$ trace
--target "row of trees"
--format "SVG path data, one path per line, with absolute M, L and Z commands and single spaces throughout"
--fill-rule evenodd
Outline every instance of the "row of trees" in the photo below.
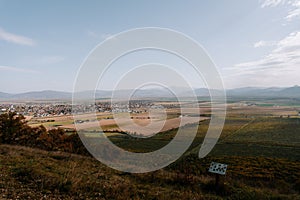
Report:
M 41 125 L 37 127 L 30 127 L 25 119 L 25 117 L 14 112 L 9 112 L 0 115 L 0 144 L 9 144 L 26 146 L 38 148 L 50 151 L 56 150 L 79 154 L 88 155 L 87 151 L 83 145 L 78 135 L 79 134 L 74 133 L 69 135 L 62 129 L 54 129 L 47 131 L 45 127 Z

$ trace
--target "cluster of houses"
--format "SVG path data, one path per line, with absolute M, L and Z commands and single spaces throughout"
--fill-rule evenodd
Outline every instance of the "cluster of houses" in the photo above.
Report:
M 94 104 L 82 104 L 74 105 L 66 103 L 67 104 L 45 103 L 41 103 L 7 104 L 0 104 L 0 113 L 11 112 L 15 112 L 27 116 L 40 117 L 44 117 L 66 115 L 70 115 L 74 112 L 78 113 L 99 112 L 112 112 L 117 113 L 124 112 L 135 113 L 146 112 L 147 110 L 143 108 L 150 108 L 154 109 L 158 106 L 149 101 L 140 101 L 134 100 L 136 101 L 125 102 L 98 102 Z
M 20 114 L 28 116 L 39 117 L 43 117 L 61 115 L 66 115 L 71 114 L 72 110 L 72 106 L 67 104 L 66 105 L 60 104 L 34 104 L 31 103 L 27 104 L 0 104 L 0 109 L 2 113 L 9 112 L 15 112 L 18 114 Z

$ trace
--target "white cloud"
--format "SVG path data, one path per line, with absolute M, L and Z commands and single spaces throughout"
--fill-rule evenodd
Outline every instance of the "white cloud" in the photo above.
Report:
M 13 43 L 17 44 L 22 45 L 32 46 L 35 45 L 35 41 L 33 39 L 19 35 L 18 35 L 11 33 L 8 32 L 1 28 L 0 29 L 0 40 L 2 40 Z
M 280 4 L 284 3 L 286 1 L 284 0 L 266 0 L 262 2 L 261 6 L 262 8 L 269 7 L 274 7 L 279 5 Z
M 293 8 L 294 9 L 291 9 L 286 17 L 287 20 L 290 21 L 295 18 L 296 18 L 300 17 L 300 1 L 298 0 L 299 1 L 295 1 L 291 3 L 291 4 Z
M 256 42 L 253 46 L 256 48 L 268 46 L 272 46 L 276 45 L 276 42 L 274 41 L 261 41 L 263 40 Z
M 225 74 L 228 85 L 234 85 L 239 84 L 239 86 L 243 85 L 262 86 L 285 85 L 287 86 L 290 85 L 300 84 L 299 73 L 300 75 L 300 31 L 297 31 L 290 34 L 286 37 L 278 42 L 273 50 L 269 54 L 265 56 L 260 59 L 254 61 L 237 64 L 230 68 L 226 68 Z
M 266 86 L 283 85 L 288 86 L 298 84 L 300 84 L 299 73 L 300 75 L 300 31 L 295 31 L 278 42 L 272 41 L 259 41 L 254 44 L 255 48 L 267 46 L 274 46 L 273 50 L 265 56 L 259 59 L 253 61 L 237 64 L 230 68 L 226 68 L 225 71 L 227 82 L 230 86 L 237 84 L 242 84 L 244 86 L 254 85 L 252 86 Z M 263 0 L 261 4 L 261 8 L 270 7 L 283 6 L 289 10 L 286 14 L 285 20 L 291 21 L 300 16 L 300 0 Z
M 246 63 L 239 64 L 239 66 L 261 66 L 261 65 L 265 66 L 269 66 L 269 63 L 273 63 L 275 62 L 281 65 L 285 65 L 292 62 L 299 62 L 300 60 L 300 31 L 298 31 L 290 34 L 286 37 L 278 42 L 277 43 L 275 49 L 269 54 L 263 58 L 258 61 Z
M 0 64 L 0 72 L 3 71 L 9 71 L 16 72 L 20 72 L 25 73 L 23 72 L 28 73 L 37 73 L 39 72 L 34 70 L 28 69 L 20 68 L 9 66 L 1 66 Z
M 278 4 L 282 4 L 286 2 L 285 0 L 264 0 L 263 2 L 262 0 L 261 6 L 262 8 L 269 7 L 274 7 L 280 5 Z
M 280 5 L 284 5 L 288 6 L 290 10 L 285 18 L 288 21 L 292 21 L 292 20 L 300 17 L 300 0 L 263 0 L 261 4 L 262 9 L 263 8 L 270 7 L 275 7 Z

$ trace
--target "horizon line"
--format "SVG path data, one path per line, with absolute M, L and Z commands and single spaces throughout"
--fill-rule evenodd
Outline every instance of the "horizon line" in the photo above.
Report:
M 0 93 L 10 94 L 14 95 L 19 94 L 29 93 L 38 92 L 56 92 L 71 93 L 71 94 L 75 92 L 71 91 L 61 90 L 49 89 L 46 89 L 42 90 L 30 90 L 19 92 L 6 92 L 0 91 Z M 296 84 L 292 86 L 270 86 L 266 87 L 262 86 L 249 86 L 230 88 L 223 88 L 226 90 L 242 89 L 246 88 L 261 89 L 278 88 L 283 89 L 285 88 L 300 87 L 298 84 Z M 162 89 L 158 87 L 154 87 L 152 88 L 140 89 L 126 88 L 122 89 L 118 89 L 118 91 L 127 90 L 145 90 Z M 103 91 L 110 92 L 114 90 L 115 89 L 97 89 L 94 91 Z M 200 89 L 208 89 L 207 87 L 200 87 L 196 88 L 194 87 L 192 88 L 193 90 Z M 81 90 L 83 91 L 78 91 L 81 92 L 92 91 L 90 90 Z M 176 88 L 180 88 L 184 89 L 183 87 L 175 86 L 173 87 Z M 209 89 L 211 90 L 221 90 L 219 89 Z

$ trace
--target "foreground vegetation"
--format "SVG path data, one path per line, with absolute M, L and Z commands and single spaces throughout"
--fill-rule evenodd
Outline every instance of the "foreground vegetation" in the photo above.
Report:
M 295 199 L 299 198 L 300 183 L 298 179 L 299 175 L 299 163 L 289 161 L 285 159 L 280 159 L 249 157 L 208 157 L 203 160 L 199 160 L 196 156 L 188 156 L 178 161 L 167 168 L 155 172 L 144 174 L 132 174 L 122 173 L 111 169 L 103 165 L 99 162 L 89 157 L 59 152 L 51 152 L 18 146 L 0 145 L 1 176 L 0 185 L 2 198 L 15 199 L 41 199 L 84 199 L 199 199 L 219 199 L 223 198 L 230 199 Z M 206 171 L 211 160 L 223 162 L 225 161 L 230 165 L 227 176 L 222 178 L 224 182 L 218 194 L 214 189 L 214 176 Z

